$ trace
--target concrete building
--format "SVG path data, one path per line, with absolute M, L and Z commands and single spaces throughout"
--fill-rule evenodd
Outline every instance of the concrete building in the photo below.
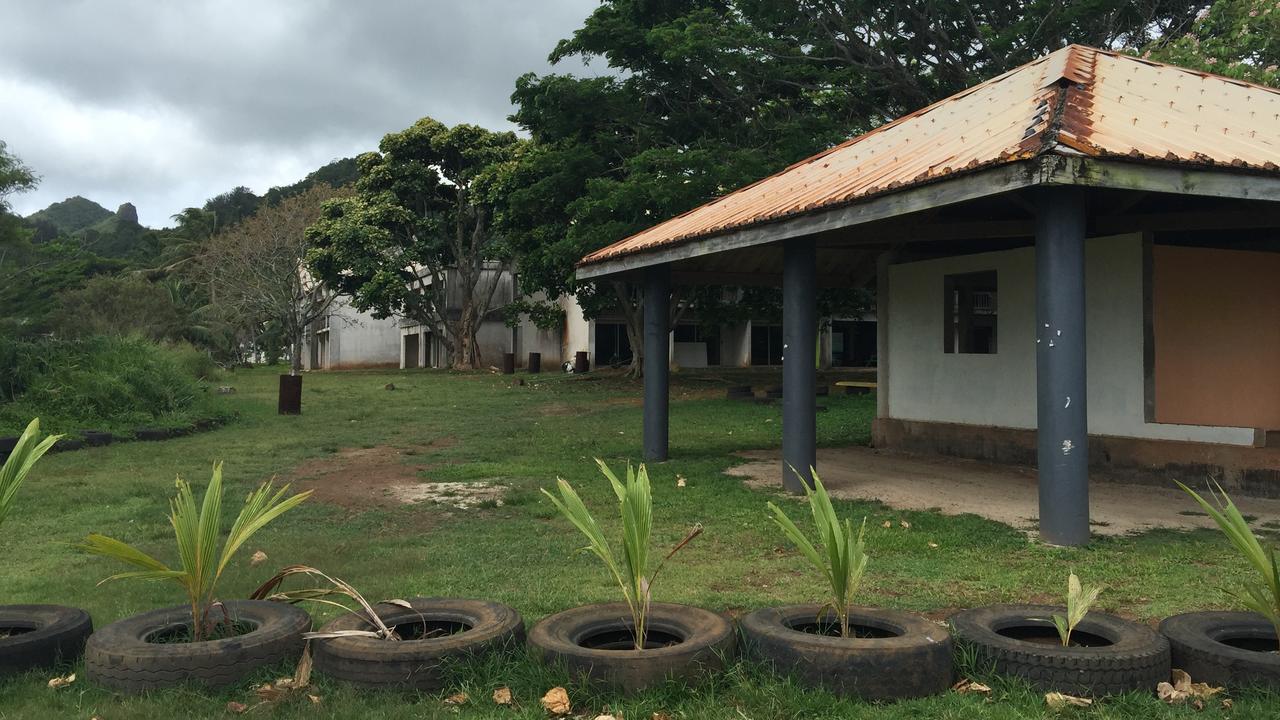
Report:
M 1040 534 L 1050 544 L 1079 545 L 1089 538 L 1089 471 L 1100 466 L 1157 479 L 1213 477 L 1250 492 L 1280 495 L 1280 283 L 1280 91 L 1093 48 L 1069 46 L 904 117 L 581 259 L 577 277 L 594 281 L 626 276 L 646 283 L 646 314 L 666 315 L 672 282 L 713 284 L 726 273 L 783 288 L 784 385 L 782 483 L 797 492 L 807 480 L 797 470 L 815 465 L 816 287 L 858 287 L 874 278 L 878 298 L 876 445 L 1037 464 Z M 649 460 L 667 459 L 667 368 L 646 363 L 644 455 Z M 669 340 L 663 327 L 646 330 L 646 358 L 665 353 Z
M 377 319 L 352 307 L 347 298 L 339 297 L 333 302 L 327 315 L 311 325 L 303 344 L 303 369 L 308 370 L 327 370 L 396 367 L 399 342 L 398 322 L 394 318 Z

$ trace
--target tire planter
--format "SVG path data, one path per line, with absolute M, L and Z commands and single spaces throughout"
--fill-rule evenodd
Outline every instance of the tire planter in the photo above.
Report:
M 397 629 L 403 640 L 389 641 L 364 637 L 347 637 L 316 640 L 313 646 L 315 668 L 326 675 L 368 688 L 401 688 L 433 692 L 447 687 L 449 664 L 522 645 L 525 638 L 524 621 L 517 611 L 500 603 L 477 600 L 438 598 L 413 598 L 408 601 L 413 609 L 391 604 L 376 604 L 375 609 L 383 623 Z M 322 628 L 322 632 L 341 630 L 372 630 L 372 626 L 359 615 L 351 614 L 334 620 Z
M 1194 681 L 1229 687 L 1267 686 L 1273 689 L 1280 689 L 1280 653 L 1275 652 L 1277 648 L 1276 634 L 1270 622 L 1260 615 L 1247 612 L 1214 611 L 1188 613 L 1170 617 L 1161 623 L 1159 631 L 1170 642 L 1173 666 L 1186 671 Z
M 648 646 L 643 650 L 634 650 L 634 632 L 628 607 L 623 602 L 578 607 L 544 618 L 529 631 L 529 643 L 547 664 L 564 666 L 574 677 L 581 677 L 595 684 L 615 687 L 629 693 L 653 686 L 672 678 L 691 684 L 708 675 L 722 670 L 735 651 L 736 640 L 731 621 L 716 613 L 691 606 L 663 603 L 652 603 L 647 623 Z
M 134 433 L 136 440 L 141 441 L 162 441 L 174 437 L 173 431 L 165 428 L 135 428 Z
M 79 431 L 87 445 L 94 447 L 109 445 L 114 439 L 112 433 L 103 431 L 89 430 Z
M 740 621 L 745 653 L 806 685 L 823 687 L 837 694 L 878 701 L 923 697 L 944 692 L 952 686 L 953 643 L 947 630 L 933 622 L 904 612 L 876 609 L 850 608 L 849 621 L 857 637 L 842 638 L 830 612 L 822 613 L 822 605 L 806 604 L 763 609 L 750 613 Z
M 75 662 L 81 655 L 92 630 L 92 623 L 89 614 L 82 609 L 53 605 L 0 605 L 0 630 L 12 633 L 0 638 L 0 678 L 38 668 L 45 668 Z
M 63 452 L 79 450 L 83 449 L 86 445 L 85 441 L 77 438 L 67 437 L 63 437 L 54 444 L 50 449 L 51 452 Z
M 751 386 L 747 385 L 727 387 L 726 394 L 726 399 L 754 399 L 754 393 Z
M 302 634 L 311 629 L 311 618 L 303 610 L 283 603 L 249 600 L 234 600 L 223 603 L 232 619 L 254 626 L 251 631 L 235 637 L 199 642 L 153 642 L 158 636 L 189 626 L 191 609 L 184 605 L 152 611 L 116 622 L 101 629 L 90 637 L 85 652 L 85 674 L 89 680 L 117 691 L 135 693 L 193 683 L 214 689 L 234 684 L 260 668 L 298 659 L 303 649 Z
M 1100 696 L 1138 690 L 1152 691 L 1160 681 L 1168 681 L 1171 671 L 1169 643 L 1151 628 L 1104 613 L 1090 612 L 1075 628 L 1072 647 L 1062 647 L 1051 619 L 1052 614 L 1065 614 L 1065 608 L 1045 605 L 1000 605 L 962 611 L 951 617 L 954 635 L 973 649 L 979 667 L 993 667 L 997 673 L 1023 679 L 1040 691 Z

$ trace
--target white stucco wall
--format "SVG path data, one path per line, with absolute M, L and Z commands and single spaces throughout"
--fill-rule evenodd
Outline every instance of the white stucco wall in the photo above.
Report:
M 330 307 L 328 361 L 324 369 L 334 369 L 364 367 L 396 367 L 400 358 L 400 333 L 397 321 L 393 318 L 376 319 L 351 307 L 347 298 L 339 296 Z M 310 358 L 310 347 L 304 347 L 304 358 Z
M 889 417 L 901 419 L 1032 429 L 1036 427 L 1035 309 L 1034 248 L 1027 248 L 901 264 L 890 267 L 889 338 Z M 1144 438 L 1252 445 L 1254 430 L 1145 423 L 1143 352 L 1142 253 L 1140 235 L 1089 239 L 1086 244 L 1086 313 L 1089 432 L 1096 434 Z M 949 354 L 943 352 L 943 278 L 946 274 L 996 270 L 998 291 L 997 354 Z

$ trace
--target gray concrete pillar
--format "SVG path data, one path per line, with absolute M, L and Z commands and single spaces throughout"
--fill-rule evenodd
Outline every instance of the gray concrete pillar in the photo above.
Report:
M 816 305 L 816 255 L 812 240 L 803 238 L 787 241 L 784 250 L 783 285 L 783 486 L 790 492 L 801 493 L 809 480 L 810 468 L 816 466 L 816 358 L 817 328 Z
M 1069 546 L 1085 545 L 1089 539 L 1088 457 L 1085 322 L 1085 250 L 1086 216 L 1085 191 L 1079 187 L 1042 188 L 1037 194 L 1036 253 L 1037 323 L 1036 331 L 1039 516 L 1041 538 L 1049 544 Z
M 646 462 L 662 462 L 668 460 L 669 386 L 669 361 L 670 274 L 668 265 L 658 265 L 646 269 L 643 309 L 643 368 L 644 380 L 643 425 L 643 457 Z

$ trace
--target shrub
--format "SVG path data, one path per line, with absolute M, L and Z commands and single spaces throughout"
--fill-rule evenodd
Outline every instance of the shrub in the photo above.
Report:
M 86 428 L 121 431 L 142 425 L 179 427 L 201 417 L 219 418 L 226 415 L 207 394 L 200 380 L 213 374 L 203 354 L 189 346 L 171 347 L 135 337 L 125 338 L 94 337 L 81 340 L 50 339 L 18 340 L 0 337 L 0 434 L 17 434 L 31 416 L 39 416 L 48 430 L 70 432 Z

